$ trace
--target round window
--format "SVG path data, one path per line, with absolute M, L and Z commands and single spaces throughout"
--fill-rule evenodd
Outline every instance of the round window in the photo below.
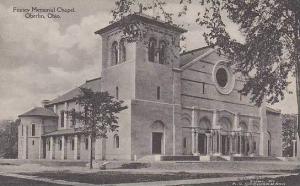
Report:
M 228 76 L 227 71 L 223 68 L 219 68 L 216 73 L 216 78 L 217 82 L 220 87 L 225 87 L 227 85 L 228 81 Z
M 234 88 L 235 84 L 235 77 L 230 68 L 229 68 L 227 63 L 223 61 L 219 61 L 221 62 L 216 63 L 213 69 L 213 74 L 212 72 L 213 78 L 213 80 L 216 86 L 216 89 L 222 94 L 227 94 L 231 93 Z

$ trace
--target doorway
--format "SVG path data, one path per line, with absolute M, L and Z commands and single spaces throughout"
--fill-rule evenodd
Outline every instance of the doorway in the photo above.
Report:
M 162 141 L 163 133 L 159 132 L 153 132 L 152 135 L 152 154 L 161 154 L 162 152 Z
M 198 136 L 198 152 L 201 154 L 207 154 L 206 149 L 206 143 L 207 139 L 205 134 L 203 134 L 199 133 Z

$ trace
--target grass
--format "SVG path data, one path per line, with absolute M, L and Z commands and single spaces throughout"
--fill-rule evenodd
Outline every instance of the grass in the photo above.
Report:
M 245 180 L 236 181 L 230 182 L 210 183 L 202 184 L 193 184 L 183 185 L 186 186 L 299 186 L 300 184 L 300 174 L 296 175 L 294 175 L 282 177 L 274 178 L 263 178 L 263 179 L 258 177 L 257 179 Z M 299 174 L 299 169 L 298 172 Z M 296 171 L 291 171 L 294 172 Z
M 59 184 L 47 183 L 48 182 L 37 181 L 26 179 L 12 177 L 6 176 L 0 176 L 0 185 L 3 186 L 35 186 L 60 186 Z
M 56 172 L 48 171 L 45 172 L 35 173 L 22 173 L 22 174 L 48 178 L 59 180 L 71 181 L 84 183 L 99 184 L 106 184 L 129 183 L 147 182 L 158 181 L 181 180 L 190 179 L 213 178 L 222 177 L 245 176 L 248 174 L 219 173 L 189 173 L 185 172 L 169 173 L 154 174 L 146 173 L 130 173 L 111 171 L 102 171 L 94 173 L 74 173 L 67 171 L 58 171 Z

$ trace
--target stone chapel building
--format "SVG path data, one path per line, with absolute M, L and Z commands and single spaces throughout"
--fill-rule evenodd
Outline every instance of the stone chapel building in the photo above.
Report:
M 243 79 L 231 71 L 225 56 L 219 55 L 215 49 L 205 47 L 186 52 L 180 54 L 180 35 L 187 31 L 178 27 L 139 13 L 135 13 L 125 17 L 126 21 L 138 23 L 143 34 L 142 38 L 129 43 L 124 39 L 120 21 L 94 32 L 102 37 L 102 67 L 101 78 L 86 81 L 81 87 L 86 87 L 96 91 L 107 91 L 117 99 L 124 100 L 128 108 L 119 114 L 119 132 L 109 133 L 108 139 L 98 139 L 92 142 L 89 137 L 84 135 L 77 129 L 79 124 L 73 121 L 66 111 L 79 108 L 74 99 L 81 91 L 78 87 L 50 101 L 44 101 L 44 106 L 35 108 L 19 116 L 21 120 L 19 127 L 18 148 L 19 159 L 89 160 L 90 143 L 93 143 L 94 152 L 93 157 L 97 159 L 118 159 L 131 160 L 153 158 L 159 158 L 169 156 L 194 156 L 209 159 L 215 156 L 225 157 L 240 156 L 282 156 L 282 145 L 280 112 L 263 105 L 259 108 L 250 103 L 248 98 L 238 93 L 243 84 Z

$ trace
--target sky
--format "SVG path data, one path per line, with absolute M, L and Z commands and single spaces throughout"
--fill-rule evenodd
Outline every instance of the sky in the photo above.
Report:
M 114 8 L 114 0 L 50 0 L 52 1 L 44 0 L 2 0 L 0 3 L 0 120 L 5 119 L 16 119 L 18 115 L 23 113 L 36 106 L 41 106 L 41 101 L 45 99 L 52 99 L 79 85 L 83 84 L 86 80 L 100 77 L 101 71 L 101 37 L 94 34 L 95 31 L 108 25 L 112 18 L 110 11 Z M 183 24 L 186 29 L 189 30 L 186 34 L 186 40 L 183 44 L 187 50 L 205 46 L 205 42 L 202 36 L 204 30 L 189 17 L 194 17 L 201 8 L 200 5 L 191 7 L 188 15 L 176 19 L 174 23 Z M 66 13 L 57 13 L 61 18 L 26 18 L 22 9 L 32 9 L 32 7 L 43 8 L 56 8 L 61 7 L 65 9 L 74 9 L 74 12 Z M 286 99 L 278 104 L 274 105 L 275 108 L 279 108 L 285 113 L 296 113 L 297 109 L 295 94 L 286 95 Z M 238 26 L 229 23 L 228 32 L 237 39 L 242 39 L 241 35 L 238 31 Z M 172 0 L 165 9 L 176 13 L 180 10 L 180 6 Z M 290 91 L 294 91 L 294 81 L 289 88 Z M 46 16 L 48 13 L 39 13 Z

